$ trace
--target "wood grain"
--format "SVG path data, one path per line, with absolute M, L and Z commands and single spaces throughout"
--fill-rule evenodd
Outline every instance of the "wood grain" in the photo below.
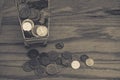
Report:
M 4 6 L 4 0 L 1 0 L 0 3 L 0 33 L 1 35 L 2 25 L 3 12 L 2 10 Z
M 53 50 L 59 53 L 61 53 L 65 51 L 69 51 L 76 55 L 81 56 L 79 55 L 86 54 L 95 60 L 95 65 L 92 67 L 87 67 L 85 64 L 81 63 L 81 68 L 78 70 L 73 70 L 70 68 L 65 68 L 61 71 L 60 76 L 56 77 L 48 77 L 40 79 L 42 80 L 74 80 L 94 80 L 92 79 L 99 80 L 119 80 L 120 78 L 120 0 L 67 0 L 51 0 L 50 3 L 50 9 L 51 13 L 50 18 L 50 34 L 48 46 L 44 48 L 43 47 L 35 46 L 31 48 L 35 48 L 41 52 L 46 52 L 53 51 Z M 40 80 L 34 74 L 34 72 L 28 73 L 24 72 L 21 67 L 23 63 L 30 59 L 26 56 L 26 52 L 30 49 L 26 49 L 23 44 L 23 38 L 20 30 L 20 26 L 17 17 L 16 8 L 14 2 L 14 0 L 10 0 L 10 4 L 5 0 L 5 6 L 3 12 L 4 13 L 2 21 L 2 32 L 0 36 L 0 80 L 10 80 L 8 79 L 17 80 Z M 60 50 L 55 49 L 55 44 L 60 41 L 64 42 L 64 48 Z

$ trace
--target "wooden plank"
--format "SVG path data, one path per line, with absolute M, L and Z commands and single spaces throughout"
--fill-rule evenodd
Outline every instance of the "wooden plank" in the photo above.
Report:
M 65 78 L 70 78 L 71 75 L 71 78 L 87 78 L 85 77 L 90 78 L 120 78 L 119 73 L 120 73 L 119 69 L 120 71 L 120 60 L 119 55 L 120 57 L 119 53 L 107 53 L 91 52 L 80 52 L 82 53 L 78 52 L 80 53 L 73 53 L 73 54 L 77 55 L 81 56 L 79 55 L 85 54 L 91 57 L 95 60 L 95 65 L 90 68 L 90 67 L 85 66 L 85 64 L 81 63 L 81 68 L 78 70 L 73 70 L 70 68 L 65 68 L 61 71 L 60 76 L 64 77 Z M 19 78 L 30 78 L 30 76 L 32 76 L 31 78 L 34 78 L 35 77 L 33 72 L 27 73 L 23 71 L 21 66 L 28 60 L 30 59 L 26 56 L 26 53 L 15 53 L 13 52 L 9 53 L 11 52 L 5 53 L 6 52 L 1 52 L 0 57 L 0 75 L 5 77 L 9 77 L 10 76 L 14 78 L 14 77 Z M 114 72 L 114 76 L 113 74 Z M 15 72 L 12 72 L 13 71 Z M 100 74 L 97 74 L 98 73 Z
M 82 68 L 78 70 L 74 70 L 70 68 L 65 68 L 61 71 L 60 76 L 64 77 L 75 78 L 79 78 L 77 79 L 82 78 L 87 78 L 85 77 L 90 78 L 95 78 L 93 79 L 98 78 L 120 78 L 120 75 L 119 77 L 120 71 L 119 70 L 105 69 L 101 70 L 103 69 L 88 68 Z M 21 67 L 13 67 L 7 66 L 9 67 L 5 66 L 0 66 L 1 71 L 0 75 L 2 76 L 9 77 L 10 76 L 14 78 L 14 77 L 23 78 L 34 78 L 34 76 L 35 76 L 33 72 L 29 72 L 29 74 L 27 71 L 27 73 L 23 71 Z
M 52 26 L 50 29 L 50 34 L 49 41 L 51 42 L 60 40 L 64 40 L 76 38 L 79 40 L 82 39 L 92 39 L 90 40 L 94 39 L 107 40 L 109 41 L 110 40 L 114 42 L 115 41 L 119 41 L 120 39 L 120 27 L 118 26 L 112 27 L 114 26 L 96 26 L 91 25 L 91 27 L 86 25 L 79 25 L 77 26 Z M 5 26 L 4 24 L 3 30 L 4 34 L 3 32 L 1 36 L 0 34 L 0 38 L 4 38 L 0 40 L 1 44 L 3 41 L 3 43 L 7 42 L 4 40 L 6 35 L 7 36 L 9 37 L 6 37 L 8 42 L 13 40 L 14 41 L 19 41 L 21 40 L 22 42 L 23 37 L 22 39 L 22 35 L 19 24 L 18 26 L 14 26 L 12 25 L 8 27 L 8 25 Z M 60 34 L 62 35 L 59 35 Z
M 73 79 L 76 80 L 117 80 L 115 79 Z M 59 80 L 59 78 L 44 78 L 40 79 L 33 79 L 36 80 L 49 80 L 47 79 L 55 80 Z M 65 78 L 61 77 L 60 79 L 65 80 L 74 80 L 70 78 Z M 3 78 L 0 79 L 3 80 L 11 80 L 11 79 Z M 18 79 L 12 79 L 13 80 L 20 80 Z M 30 78 L 29 80 L 31 80 Z
M 0 3 L 0 33 L 1 35 L 2 27 L 2 23 L 3 13 L 2 9 L 3 11 L 4 1 L 5 0 L 1 0 Z
M 14 1 L 16 0 L 11 0 L 7 1 L 9 0 L 4 0 L 5 4 L 4 3 L 5 7 L 4 5 L 4 10 L 9 8 L 16 5 L 13 4 L 15 4 Z
M 84 54 L 88 55 L 89 56 L 94 59 L 95 59 L 95 62 L 96 60 L 99 65 L 99 63 L 103 64 L 109 62 L 107 63 L 111 63 L 116 62 L 116 63 L 119 62 L 120 58 L 118 57 L 120 56 L 119 52 L 115 53 L 101 52 L 91 52 L 87 51 L 89 52 L 85 51 L 87 52 L 71 52 L 75 55 L 78 55 L 78 57 Z M 19 52 L 0 52 L 1 54 L 0 55 L 0 59 L 1 61 L 6 60 L 4 61 L 9 60 L 15 60 L 13 61 L 18 60 L 22 61 L 23 60 L 24 61 L 29 60 L 27 56 L 26 57 L 27 50 L 25 51 L 21 52 L 23 51 Z M 56 54 L 61 52 L 62 53 L 61 51 L 57 51 Z M 39 51 L 40 53 L 40 50 Z
M 33 48 L 35 48 L 39 50 L 44 52 L 44 51 L 48 52 L 46 51 L 53 51 L 51 50 L 59 51 L 63 51 L 78 52 L 83 52 L 90 51 L 105 52 L 120 52 L 120 42 L 113 42 L 106 40 L 108 41 L 101 41 L 93 39 L 94 40 L 83 40 L 85 39 L 81 40 L 80 39 L 74 40 L 66 39 L 66 41 L 64 40 L 60 40 L 63 41 L 65 46 L 64 47 L 63 49 L 59 50 L 55 48 L 55 44 L 59 42 L 60 41 L 56 41 L 54 42 L 48 43 L 48 46 L 44 48 L 39 46 L 33 46 Z M 1 43 L 2 46 L 0 46 L 0 51 L 3 52 L 22 52 L 27 51 L 27 50 L 22 43 L 21 41 L 21 43 L 13 42 L 12 43 L 10 42 L 11 43 L 6 44 L 8 43 L 4 44 L 6 43 Z M 73 41 L 75 42 L 72 42 Z M 10 44 L 12 45 L 9 45 Z
M 115 15 L 111 14 L 110 10 L 111 12 L 114 8 L 114 10 L 119 9 L 120 0 L 94 0 L 90 1 L 86 0 L 73 0 L 61 0 L 62 1 L 55 0 L 51 0 L 50 5 L 52 6 L 50 7 L 51 13 L 51 19 L 50 36 L 48 46 L 44 48 L 39 47 L 35 46 L 34 48 L 38 49 L 41 52 L 45 52 L 54 51 L 52 50 L 59 52 L 69 51 L 77 55 L 87 54 L 95 60 L 95 64 L 92 68 L 86 67 L 82 62 L 81 64 L 81 68 L 78 70 L 73 70 L 70 68 L 65 69 L 60 73 L 60 77 L 44 78 L 40 80 L 49 80 L 47 79 L 54 80 L 79 80 L 77 79 L 85 80 L 83 79 L 90 80 L 94 80 L 92 79 L 99 80 L 119 80 L 120 78 L 119 74 L 120 74 L 120 43 L 120 14 Z M 24 72 L 21 67 L 25 61 L 29 60 L 29 59 L 26 55 L 26 53 L 29 49 L 24 48 L 22 35 L 20 29 L 19 24 L 17 19 L 16 10 L 14 6 L 13 0 L 10 3 L 6 0 L 6 10 L 2 11 L 5 13 L 4 16 L 2 24 L 3 24 L 3 32 L 5 32 L 0 35 L 0 79 L 4 79 L 8 80 L 10 79 L 14 80 L 20 79 L 39 80 L 35 75 L 34 77 L 34 72 L 28 73 Z M 63 41 L 65 46 L 63 49 L 59 50 L 55 49 L 55 44 L 60 41 Z

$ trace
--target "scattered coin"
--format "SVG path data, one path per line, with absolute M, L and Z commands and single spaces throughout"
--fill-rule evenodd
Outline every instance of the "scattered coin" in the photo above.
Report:
M 59 72 L 59 68 L 58 65 L 54 64 L 49 64 L 46 68 L 46 72 L 50 75 L 55 75 Z
M 56 43 L 55 47 L 58 49 L 62 49 L 64 47 L 64 43 L 63 42 L 60 42 Z
M 89 66 L 93 66 L 94 64 L 94 60 L 92 58 L 88 58 L 86 61 L 86 65 Z
M 49 63 L 50 65 L 50 60 L 48 56 L 48 54 L 43 52 L 43 54 L 42 52 L 39 56 L 39 61 L 42 65 L 47 66 Z
M 59 56 L 59 54 L 57 52 L 53 51 L 52 51 L 48 53 L 50 61 L 51 60 L 52 61 L 56 61 Z
M 62 65 L 66 67 L 69 67 L 71 64 L 71 60 L 62 58 Z
M 80 62 L 76 60 L 74 60 L 73 62 L 72 60 L 71 67 L 74 69 L 79 69 L 80 67 Z
M 58 65 L 62 65 L 62 60 L 59 56 L 56 60 L 56 64 Z
M 30 59 L 34 59 L 38 57 L 39 55 L 39 51 L 35 49 L 30 49 L 32 50 L 28 51 L 27 55 Z
M 36 74 L 39 78 L 47 76 L 46 75 L 46 68 L 44 66 L 40 65 L 39 67 L 34 70 L 35 76 Z
M 29 61 L 30 66 L 33 70 L 39 67 L 40 64 L 39 61 L 38 61 L 35 59 Z
M 32 67 L 31 69 L 29 62 L 25 62 L 22 67 L 25 72 L 31 72 L 32 71 Z

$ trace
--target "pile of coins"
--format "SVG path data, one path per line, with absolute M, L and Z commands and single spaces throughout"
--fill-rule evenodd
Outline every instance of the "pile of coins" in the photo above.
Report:
M 47 8 L 48 8 L 48 0 L 40 0 L 38 1 L 27 1 L 19 2 L 19 17 L 22 19 L 30 19 L 34 21 L 38 21 L 42 18 L 41 17 L 43 18 L 44 14 L 43 16 L 43 12 L 40 11 L 42 11 Z M 46 10 L 45 11 L 46 13 Z M 44 18 L 45 18 L 45 17 L 44 16 Z
M 50 14 L 48 8 L 48 0 L 33 0 L 35 1 L 27 0 L 21 0 L 17 2 L 18 16 L 21 27 L 22 32 L 23 36 L 24 42 L 25 47 L 28 48 L 32 47 L 32 45 L 37 44 L 39 44 L 39 46 L 44 47 L 48 46 L 47 45 L 47 43 L 49 35 L 49 17 L 48 17 Z
M 34 37 L 44 37 L 48 35 L 48 28 L 46 26 L 42 25 L 35 25 L 33 21 L 30 19 L 25 19 L 22 23 L 22 25 L 21 25 L 25 35 L 25 37 L 29 38 Z
M 69 67 L 76 70 L 77 69 L 79 69 L 81 65 L 80 62 L 84 62 L 88 67 L 89 65 L 89 67 L 94 65 L 94 61 L 91 57 L 90 59 L 87 55 L 82 55 L 78 58 L 73 58 L 74 54 L 73 54 L 69 52 L 58 53 L 54 51 L 53 51 L 46 53 L 45 52 L 39 53 L 39 51 L 35 49 L 30 49 L 32 50 L 28 51 L 27 55 L 30 59 L 30 60 L 24 63 L 23 66 L 23 70 L 27 72 L 30 72 L 34 70 L 36 76 L 37 75 L 38 77 L 53 76 L 59 74 L 62 70 L 62 68 Z
M 37 75 L 39 77 L 44 77 L 50 75 L 55 75 L 59 73 L 60 71 L 60 66 L 61 62 L 59 62 L 59 54 L 55 53 L 57 52 L 52 51 L 48 53 L 43 52 L 41 53 L 37 52 L 39 51 L 35 49 L 30 49 L 32 50 L 28 51 L 27 55 L 30 59 L 30 60 L 24 63 L 23 66 L 23 70 L 27 72 L 28 72 L 34 71 L 35 75 Z

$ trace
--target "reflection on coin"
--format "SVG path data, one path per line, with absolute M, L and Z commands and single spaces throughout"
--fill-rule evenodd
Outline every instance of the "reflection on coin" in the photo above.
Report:
M 80 67 L 80 62 L 76 60 L 74 61 L 72 61 L 71 66 L 73 69 L 79 69 Z
M 32 71 L 32 67 L 31 69 L 29 62 L 25 62 L 22 67 L 25 72 L 31 72 Z
M 90 58 L 89 57 L 86 61 L 86 65 L 89 66 L 93 66 L 94 64 L 94 60 Z

